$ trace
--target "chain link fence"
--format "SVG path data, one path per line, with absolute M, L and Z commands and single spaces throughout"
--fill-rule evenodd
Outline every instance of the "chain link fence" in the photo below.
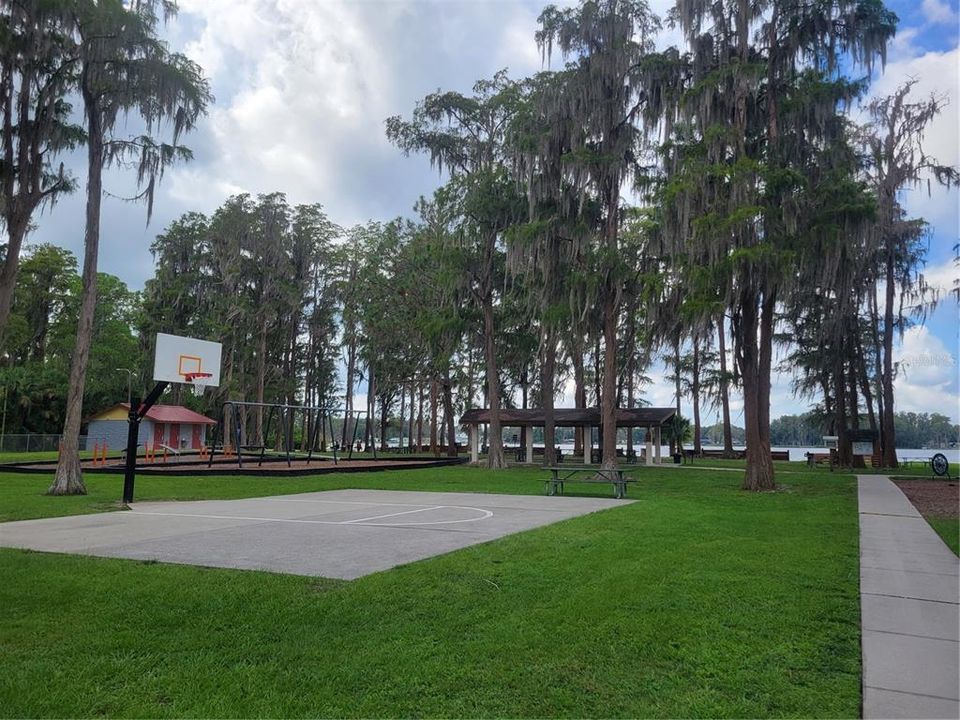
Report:
M 58 434 L 7 434 L 0 436 L 0 452 L 7 453 L 19 453 L 53 451 L 58 451 L 62 435 Z M 79 436 L 79 446 L 82 451 L 86 446 L 86 436 Z

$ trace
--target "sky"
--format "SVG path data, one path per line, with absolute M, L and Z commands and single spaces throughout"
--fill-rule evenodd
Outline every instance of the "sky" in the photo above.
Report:
M 439 89 L 469 92 L 474 82 L 507 67 L 512 77 L 528 76 L 544 67 L 533 37 L 543 3 L 514 0 L 180 0 L 180 14 L 163 29 L 168 43 L 202 65 L 217 100 L 196 130 L 184 140 L 194 151 L 194 161 L 167 172 L 158 191 L 153 216 L 148 226 L 144 206 L 116 199 L 135 194 L 132 176 L 118 171 L 107 172 L 104 185 L 111 195 L 103 203 L 100 270 L 118 276 L 136 290 L 154 273 L 150 242 L 172 221 L 187 211 L 213 212 L 230 194 L 283 191 L 292 203 L 321 203 L 332 220 L 343 226 L 410 215 L 418 197 L 430 194 L 443 181 L 424 156 L 406 157 L 386 140 L 383 120 L 392 115 L 409 115 L 418 99 Z M 909 329 L 895 351 L 903 369 L 897 380 L 897 410 L 941 413 L 960 420 L 958 377 L 958 307 L 946 294 L 958 273 L 953 248 L 960 238 L 960 208 L 957 188 L 907 191 L 903 201 L 909 214 L 927 219 L 931 228 L 926 279 L 941 290 L 943 300 L 924 325 Z M 916 79 L 916 96 L 946 96 L 949 106 L 929 127 L 924 148 L 939 161 L 960 166 L 960 65 L 958 0 L 888 0 L 901 22 L 884 70 L 875 72 L 869 95 L 887 95 L 907 79 Z M 81 190 L 39 217 L 27 243 L 56 243 L 82 257 L 84 196 Z M 804 412 L 813 401 L 792 396 L 790 373 L 774 373 L 772 416 Z M 673 405 L 673 392 L 660 363 L 651 368 L 646 399 L 655 406 Z M 83 151 L 64 159 L 81 183 L 85 175 Z M 662 46 L 680 42 L 675 30 L 665 29 L 658 42 Z M 673 0 L 651 0 L 651 9 L 663 16 Z M 734 424 L 742 424 L 741 400 L 733 399 Z M 572 386 L 557 406 L 572 406 Z

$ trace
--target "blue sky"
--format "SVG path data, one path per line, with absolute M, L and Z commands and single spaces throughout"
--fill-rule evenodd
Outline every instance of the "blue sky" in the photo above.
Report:
M 322 202 L 331 218 L 342 225 L 409 214 L 418 196 L 431 193 L 439 179 L 424 157 L 406 158 L 385 140 L 382 121 L 392 114 L 408 114 L 418 99 L 439 88 L 467 91 L 474 81 L 507 66 L 515 77 L 537 72 L 542 62 L 532 38 L 542 3 L 507 0 L 472 1 L 366 0 L 351 2 L 300 0 L 180 0 L 181 13 L 166 29 L 170 43 L 203 64 L 218 101 L 188 142 L 196 154 L 193 162 L 169 173 L 161 186 L 151 224 L 146 227 L 143 207 L 108 198 L 104 204 L 100 267 L 139 289 L 154 270 L 148 248 L 154 236 L 176 217 L 192 209 L 210 213 L 232 193 L 285 191 L 292 202 Z M 886 71 L 874 79 L 870 93 L 887 94 L 907 78 L 917 78 L 917 93 L 946 93 L 951 104 L 928 133 L 928 150 L 941 161 L 958 164 L 958 106 L 960 102 L 957 0 L 896 1 L 887 4 L 902 18 L 897 38 L 891 47 Z M 909 370 L 898 381 L 898 409 L 941 412 L 960 419 L 957 373 L 958 319 L 956 302 L 947 298 L 929 318 L 926 327 L 909 331 L 899 352 Z M 932 282 L 947 288 L 957 273 L 950 261 L 960 232 L 957 190 L 911 191 L 905 201 L 910 214 L 926 217 L 932 226 L 928 270 Z M 41 217 L 29 242 L 54 242 L 82 255 L 83 195 L 78 192 Z M 789 375 L 775 377 L 773 416 L 804 411 L 810 402 L 792 397 Z M 651 369 L 655 382 L 647 398 L 656 405 L 672 404 L 672 392 L 659 366 Z M 132 194 L 131 177 L 113 171 L 106 177 L 105 188 L 118 195 Z M 84 176 L 83 156 L 68 157 L 68 165 L 80 179 Z M 651 5 L 661 15 L 672 4 L 669 0 L 652 0 Z M 665 31 L 660 43 L 678 42 L 674 32 Z

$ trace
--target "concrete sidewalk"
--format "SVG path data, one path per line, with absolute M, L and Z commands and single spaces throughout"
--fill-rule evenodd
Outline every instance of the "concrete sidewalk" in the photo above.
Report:
M 926 522 L 906 497 L 887 476 L 858 476 L 860 535 L 860 582 L 863 666 L 863 718 L 960 718 L 960 672 L 958 634 L 959 593 L 958 559 Z

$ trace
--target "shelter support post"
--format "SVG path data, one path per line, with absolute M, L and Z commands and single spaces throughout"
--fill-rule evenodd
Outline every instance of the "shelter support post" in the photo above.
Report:
M 592 447 L 592 429 L 589 425 L 585 425 L 582 430 L 583 438 L 584 461 L 584 465 L 589 465 L 591 461 Z
M 533 426 L 528 426 L 525 433 L 526 447 L 526 464 L 533 464 L 534 460 Z
M 656 427 L 655 448 L 655 460 L 658 465 L 662 463 L 662 429 L 659 425 Z
M 648 427 L 645 436 L 645 465 L 654 465 L 654 436 L 653 429 Z
M 468 426 L 470 438 L 470 451 L 471 463 L 475 464 L 479 462 L 479 425 L 471 425 Z

